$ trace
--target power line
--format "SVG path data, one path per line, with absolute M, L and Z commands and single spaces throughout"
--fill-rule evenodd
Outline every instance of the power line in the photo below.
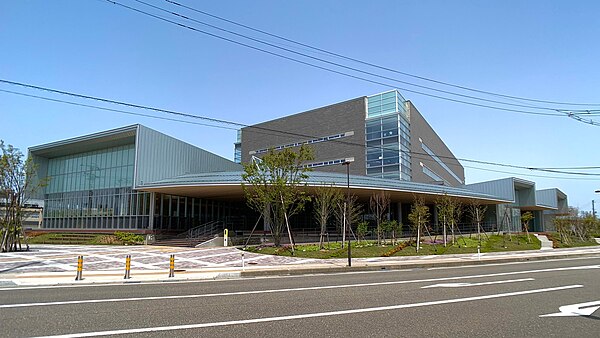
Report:
M 176 12 L 170 11 L 159 6 L 154 5 L 141 0 L 134 0 L 134 1 L 155 9 L 178 17 L 187 20 L 215 29 L 240 37 L 256 42 L 294 54 L 331 65 L 367 75 L 376 77 L 420 88 L 470 99 L 499 104 L 524 108 L 529 108 L 557 112 L 557 108 L 544 107 L 510 103 L 482 98 L 458 93 L 421 85 L 397 79 L 352 67 L 313 56 L 293 50 L 259 39 L 255 38 L 213 25 L 181 14 Z M 589 110 L 572 110 L 575 111 L 580 111 L 584 112 Z
M 485 168 L 469 166 L 465 165 L 464 168 L 493 172 L 500 173 L 515 175 L 533 177 L 543 178 L 560 179 L 567 180 L 590 181 L 600 181 L 600 178 L 597 179 L 591 178 L 567 177 L 555 176 L 540 175 L 530 174 L 518 173 L 506 171 L 497 170 Z
M 235 130 L 239 130 L 236 128 L 228 127 L 216 125 L 207 124 L 198 122 L 182 120 L 145 114 L 132 112 L 116 109 L 109 108 L 90 105 L 63 100 L 50 98 L 36 95 L 29 94 L 6 90 L 0 89 L 0 93 L 1 92 L 43 100 L 77 106 L 107 111 L 150 118 L 184 123 L 203 126 L 219 128 L 224 129 Z
M 216 19 L 263 34 L 292 43 L 314 50 L 340 58 L 355 62 L 372 67 L 391 72 L 435 83 L 460 89 L 495 96 L 519 100 L 560 105 L 585 106 L 600 106 L 600 103 L 579 103 L 563 102 L 543 100 L 514 96 L 486 91 L 449 83 L 429 78 L 400 71 L 390 68 L 340 54 L 307 44 L 259 29 L 228 19 L 170 0 L 164 0 L 167 2 Z
M 0 79 L 0 83 L 2 83 L 64 95 L 90 100 L 147 110 L 191 118 L 199 119 L 227 125 L 232 125 L 254 129 L 270 135 L 281 135 L 301 137 L 311 139 L 317 136 L 277 130 L 259 126 L 251 125 L 209 117 L 180 112 L 136 104 L 119 101 L 87 95 L 80 94 L 28 84 Z M 473 163 L 537 171 L 541 171 L 571 175 L 596 176 L 600 176 L 600 174 L 584 173 L 554 170 L 555 169 L 522 166 L 470 159 L 439 155 L 435 155 L 439 158 L 448 159 L 454 161 L 461 161 Z M 408 154 L 417 158 L 421 158 L 429 161 L 433 161 L 430 154 L 421 152 L 409 151 Z M 365 144 L 336 139 L 331 141 L 343 144 L 364 148 Z M 49 101 L 65 103 L 60 100 L 45 98 Z M 34 95 L 18 93 L 24 96 L 42 98 Z M 118 110 L 106 108 L 97 108 L 118 112 L 123 112 Z M 82 104 L 69 103 L 71 104 L 89 107 L 96 107 Z M 374 147 L 384 150 L 390 150 L 384 146 Z M 3 92 L 12 93 L 17 93 L 9 91 L 3 90 Z M 400 152 L 407 153 L 406 151 L 399 149 Z
M 524 110 L 506 108 L 465 101 L 432 94 L 395 86 L 387 83 L 366 78 L 325 67 L 307 62 L 277 53 L 228 38 L 193 27 L 150 13 L 144 11 L 112 0 L 105 0 L 105 1 L 156 19 L 169 23 L 203 34 L 265 53 L 298 63 L 340 75 L 391 88 L 399 89 L 403 91 L 453 102 L 465 104 L 473 106 L 503 111 L 534 115 L 564 117 L 568 115 L 559 112 L 555 113 L 550 113 L 536 112 Z

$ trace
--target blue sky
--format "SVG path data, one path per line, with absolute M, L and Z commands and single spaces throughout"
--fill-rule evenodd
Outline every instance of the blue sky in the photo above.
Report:
M 144 16 L 101 0 L 79 1 L 7 0 L 0 2 L 0 78 L 68 91 L 251 124 L 358 97 L 385 91 L 390 87 L 357 80 L 301 65 L 229 43 Z M 597 22 L 600 5 L 597 1 L 279 1 L 220 1 L 202 2 L 179 0 L 184 4 L 264 30 L 325 49 L 408 73 L 478 89 L 521 97 L 567 102 L 600 103 L 600 70 L 598 66 L 600 26 Z M 578 122 L 567 117 L 528 115 L 460 104 L 400 90 L 402 94 L 413 102 L 457 157 L 533 167 L 599 166 L 600 127 Z M 135 123 L 140 123 L 232 159 L 235 131 L 120 114 L 38 100 L 0 92 L 0 138 L 24 150 L 29 146 Z M 557 187 L 569 195 L 570 204 L 589 211 L 600 185 L 600 176 L 566 176 L 463 162 L 468 183 L 513 176 L 536 181 L 538 189 Z M 153 4 L 211 23 L 261 38 L 265 37 L 174 6 L 162 0 L 144 0 Z M 90 104 L 97 103 L 1 84 L 0 90 L 9 90 Z M 453 91 L 457 90 L 392 73 L 384 73 L 399 80 Z M 132 0 L 117 0 L 125 4 L 158 13 Z M 578 178 L 572 179 L 525 176 L 532 175 Z M 394 84 L 398 87 L 419 90 L 408 85 Z M 156 113 L 131 110 L 140 113 L 160 115 Z

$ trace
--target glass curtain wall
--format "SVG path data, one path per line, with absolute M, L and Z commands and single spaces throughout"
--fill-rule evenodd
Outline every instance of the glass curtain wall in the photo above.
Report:
M 239 203 L 173 195 L 155 193 L 155 202 L 154 229 L 158 230 L 167 231 L 179 232 L 214 221 L 222 221 L 226 223 L 232 222 L 233 229 L 240 230 L 245 230 L 245 219 L 240 219 L 240 215 L 244 215 L 248 212 L 244 203 Z
M 150 193 L 138 192 L 132 190 L 133 182 L 135 150 L 135 144 L 126 145 L 54 158 L 48 160 L 48 173 L 49 181 L 45 191 L 44 228 L 113 229 L 147 229 L 149 225 L 150 209 Z
M 366 139 L 366 176 L 400 180 L 411 180 L 410 131 L 410 126 L 406 109 L 405 101 L 398 91 L 394 90 L 389 92 L 374 95 L 367 98 L 367 115 L 365 123 Z

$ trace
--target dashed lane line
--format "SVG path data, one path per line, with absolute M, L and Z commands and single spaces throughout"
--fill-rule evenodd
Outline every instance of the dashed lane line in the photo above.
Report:
M 582 285 L 568 285 L 556 287 L 505 293 L 493 294 L 462 298 L 447 299 L 434 301 L 386 306 L 333 311 L 325 312 L 309 313 L 294 315 L 259 318 L 240 320 L 225 321 L 171 326 L 150 327 L 129 329 L 89 332 L 39 337 L 37 338 L 48 338 L 52 337 L 57 338 L 92 337 L 112 335 L 118 335 L 138 333 L 182 330 L 229 326 L 247 324 L 264 323 L 291 320 L 325 317 L 393 310 L 457 303 L 499 298 L 524 295 L 565 290 L 584 287 Z

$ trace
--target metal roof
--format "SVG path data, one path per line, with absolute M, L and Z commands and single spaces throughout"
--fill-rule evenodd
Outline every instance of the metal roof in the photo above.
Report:
M 477 200 L 483 203 L 493 204 L 511 202 L 500 197 L 466 189 L 430 184 L 376 178 L 364 176 L 350 175 L 350 190 L 361 198 L 367 198 L 375 192 L 380 191 L 388 191 L 394 200 L 413 200 L 415 195 L 423 196 L 426 201 L 430 202 L 439 196 L 446 194 L 460 199 Z M 211 198 L 240 198 L 244 196 L 241 186 L 243 182 L 242 171 L 232 171 L 230 172 L 218 172 L 182 175 L 171 178 L 143 184 L 137 187 L 141 190 Z M 319 186 L 334 186 L 340 188 L 347 188 L 347 174 L 314 171 L 309 173 L 307 184 L 309 190 Z
M 117 146 L 134 143 L 139 124 L 132 125 L 91 134 L 81 136 L 53 142 L 35 146 L 29 147 L 29 152 L 34 155 L 46 158 L 50 158 L 73 154 L 77 153 L 102 149 L 109 147 Z

